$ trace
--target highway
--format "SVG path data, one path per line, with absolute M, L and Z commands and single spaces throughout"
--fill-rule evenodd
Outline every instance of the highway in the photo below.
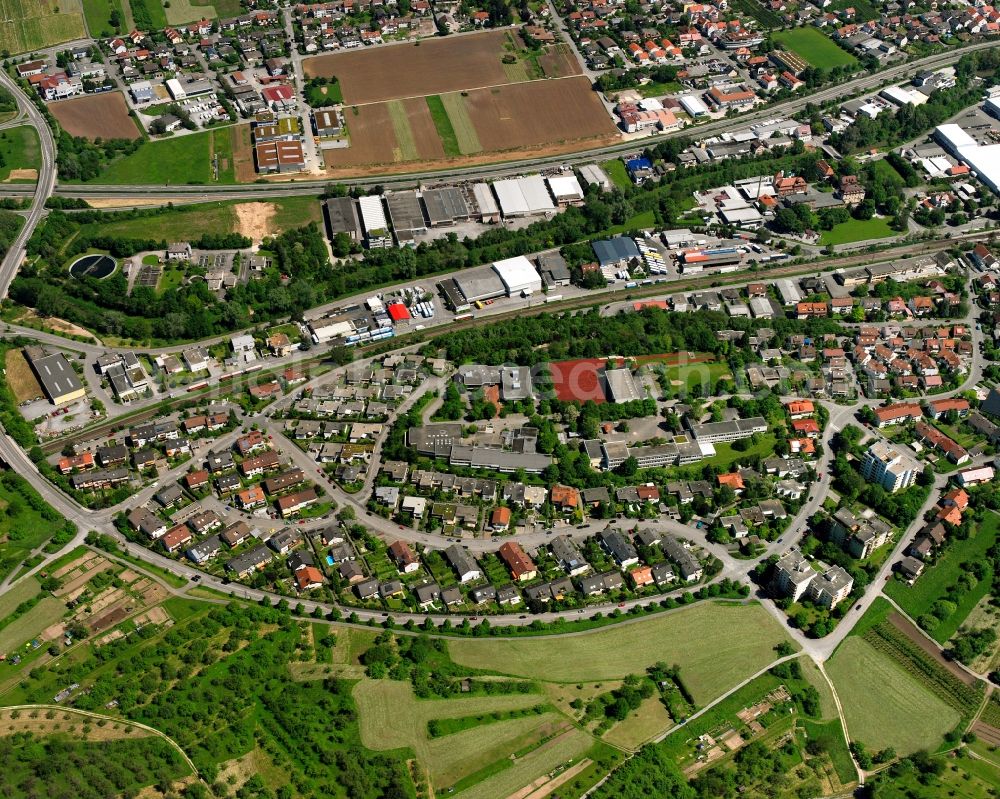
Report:
M 955 62 L 966 53 L 995 46 L 993 41 L 983 41 L 953 50 L 898 64 L 876 73 L 863 75 L 847 82 L 729 118 L 725 118 L 683 129 L 658 134 L 652 137 L 632 138 L 614 145 L 543 158 L 521 159 L 487 165 L 335 179 L 304 179 L 296 177 L 287 182 L 272 181 L 233 186 L 229 185 L 190 184 L 169 186 L 138 184 L 114 185 L 91 184 L 56 187 L 57 196 L 107 198 L 137 196 L 167 200 L 184 196 L 197 202 L 248 197 L 305 195 L 320 193 L 329 183 L 342 182 L 360 186 L 384 186 L 388 188 L 404 188 L 421 184 L 461 180 L 488 180 L 566 164 L 574 165 L 613 158 L 624 153 L 636 152 L 669 138 L 686 137 L 702 139 L 745 128 L 751 123 L 795 114 L 807 106 L 850 97 L 901 79 L 907 79 L 918 71 L 938 68 Z
M 6 297 L 9 288 L 26 253 L 26 244 L 45 212 L 45 203 L 53 191 L 56 180 L 56 150 L 53 136 L 41 113 L 17 83 L 7 74 L 6 70 L 0 70 L 0 84 L 15 97 L 19 110 L 19 114 L 25 116 L 36 129 L 39 135 L 41 156 L 41 165 L 31 205 L 22 228 L 11 244 L 0 265 L 0 298 Z

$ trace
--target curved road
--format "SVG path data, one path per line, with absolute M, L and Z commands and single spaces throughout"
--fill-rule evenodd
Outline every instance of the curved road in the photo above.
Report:
M 15 97 L 21 115 L 25 115 L 38 132 L 42 161 L 31 206 L 27 213 L 23 227 L 11 244 L 0 265 L 0 299 L 4 298 L 15 275 L 26 254 L 26 244 L 45 212 L 45 203 L 54 190 L 56 178 L 56 149 L 53 136 L 43 116 L 32 101 L 15 81 L 7 74 L 6 70 L 0 70 L 0 84 Z

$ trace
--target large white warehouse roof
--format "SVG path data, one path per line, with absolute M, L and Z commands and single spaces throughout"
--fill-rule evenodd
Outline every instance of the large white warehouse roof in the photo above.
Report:
M 506 288 L 508 295 L 512 296 L 525 291 L 541 291 L 541 278 L 532 263 L 525 256 L 518 256 L 513 258 L 505 259 L 494 263 L 493 268 Z
M 388 231 L 388 225 L 385 214 L 381 196 L 370 195 L 360 197 L 358 203 L 363 225 L 367 234 L 377 231 Z

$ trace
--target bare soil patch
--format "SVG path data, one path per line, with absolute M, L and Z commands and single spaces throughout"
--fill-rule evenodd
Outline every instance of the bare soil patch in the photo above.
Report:
M 499 152 L 538 145 L 599 139 L 616 140 L 618 136 L 607 113 L 585 77 L 553 81 L 536 81 L 468 92 L 466 102 L 483 150 Z
M 3 182 L 8 183 L 17 180 L 37 180 L 38 176 L 38 170 L 31 168 L 16 168 L 11 170 L 9 175 Z
M 316 76 L 338 77 L 346 104 L 365 103 L 435 94 L 509 82 L 501 60 L 507 31 L 497 30 L 471 35 L 423 40 L 416 44 L 404 44 L 325 55 L 307 59 L 302 64 L 307 79 Z
M 444 158 L 445 154 L 432 117 L 424 97 L 406 99 L 402 102 L 412 133 L 417 145 L 420 160 L 436 160 Z
M 90 206 L 97 209 L 141 207 L 150 206 L 160 206 L 164 203 L 160 198 L 138 197 L 120 197 L 118 198 L 88 198 L 87 201 Z
M 995 747 L 1000 746 L 1000 730 L 997 729 L 981 721 L 976 721 L 972 726 L 972 730 L 978 737 L 989 745 Z
M 548 48 L 538 59 L 538 63 L 547 78 L 564 77 L 582 75 L 582 67 L 567 45 L 563 43 Z
M 251 202 L 238 204 L 234 206 L 236 217 L 236 232 L 258 243 L 271 232 L 271 224 L 277 208 L 273 203 L 263 202 Z
M 967 685 L 974 685 L 977 679 L 965 671 L 955 662 L 945 658 L 935 643 L 929 640 L 908 620 L 894 610 L 888 617 L 888 621 L 908 636 L 910 640 L 935 659 L 937 663 L 946 669 L 954 676 Z
M 135 123 L 129 115 L 126 103 L 120 92 L 109 92 L 101 94 L 92 95 L 51 104 L 49 108 L 60 124 L 70 135 L 91 139 L 101 138 L 106 139 L 137 139 L 142 136 Z
M 398 146 L 388 108 L 385 103 L 358 106 L 347 109 L 345 115 L 350 138 L 350 147 L 325 150 L 324 157 L 328 166 L 333 168 L 344 167 L 389 165 L 394 164 L 394 151 Z
M 25 320 L 34 319 L 42 321 L 45 326 L 58 333 L 92 338 L 97 339 L 89 330 L 62 319 L 55 317 L 45 317 L 38 315 L 34 310 L 30 310 L 21 318 Z

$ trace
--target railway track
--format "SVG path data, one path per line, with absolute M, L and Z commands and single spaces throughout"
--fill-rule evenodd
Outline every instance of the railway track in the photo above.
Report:
M 637 287 L 626 291 L 609 289 L 557 302 L 474 317 L 449 323 L 446 330 L 432 329 L 408 333 L 384 341 L 355 347 L 353 351 L 358 359 L 422 343 L 439 335 L 489 325 L 501 324 L 505 321 L 526 316 L 577 311 L 597 307 L 609 301 L 632 301 L 659 295 L 745 283 L 754 279 L 770 281 L 780 278 L 816 274 L 914 255 L 923 255 L 948 249 L 963 241 L 979 241 L 982 233 L 971 233 L 949 239 L 914 243 L 874 253 L 861 253 L 827 259 L 821 262 L 793 263 L 752 271 L 742 271 L 725 275 L 715 275 Z M 115 433 L 191 402 L 202 401 L 218 390 L 220 384 L 213 384 L 127 415 L 119 416 L 72 434 L 51 439 L 41 445 L 46 454 L 54 454 L 68 445 Z M 287 367 L 283 365 L 272 369 L 265 369 L 239 376 L 230 381 L 232 385 L 239 385 L 247 380 L 274 376 Z M 298 361 L 297 366 L 310 369 L 329 361 L 324 354 Z

